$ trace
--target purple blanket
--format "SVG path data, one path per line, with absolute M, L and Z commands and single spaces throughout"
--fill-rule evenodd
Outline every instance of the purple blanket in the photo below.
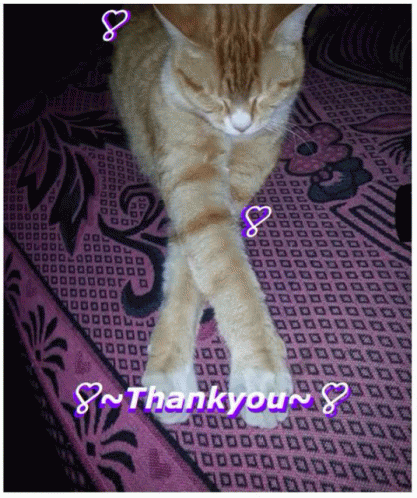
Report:
M 158 315 L 167 231 L 166 213 L 159 195 L 141 172 L 141 167 L 126 148 L 109 93 L 104 89 L 105 76 L 95 72 L 54 98 L 39 97 L 22 105 L 16 115 L 16 128 L 6 136 L 4 216 L 5 297 L 12 309 L 32 370 L 32 376 L 56 442 L 68 440 L 68 451 L 59 453 L 68 474 L 79 489 L 142 491 L 407 491 L 411 490 L 411 244 L 399 241 L 395 225 L 395 200 L 398 187 L 410 182 L 411 97 L 397 90 L 347 82 L 310 67 L 292 118 L 292 129 L 277 165 L 251 204 L 271 206 L 273 215 L 259 227 L 258 235 L 245 241 L 249 258 L 261 283 L 278 332 L 285 340 L 296 393 L 315 398 L 311 408 L 295 406 L 284 423 L 273 430 L 259 430 L 223 413 L 194 412 L 184 425 L 162 426 L 139 405 L 135 411 L 129 411 L 130 397 L 124 396 L 121 404 L 100 406 L 100 396 L 92 400 L 84 417 L 74 417 L 76 405 L 96 391 L 83 389 L 77 402 L 74 392 L 80 383 L 99 383 L 114 397 L 139 384 L 147 358 L 147 345 Z M 210 308 L 204 314 L 198 335 L 195 362 L 199 390 L 206 393 L 216 384 L 221 391 L 228 391 L 228 353 Z M 349 384 L 350 396 L 340 404 L 335 417 L 325 417 L 322 387 L 330 382 Z

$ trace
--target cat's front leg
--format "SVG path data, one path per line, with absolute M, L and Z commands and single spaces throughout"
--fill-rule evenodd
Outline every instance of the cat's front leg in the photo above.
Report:
M 230 392 L 260 392 L 267 397 L 270 392 L 292 392 L 291 379 L 285 363 L 285 345 L 276 332 L 257 279 L 247 259 L 239 229 L 233 216 L 233 206 L 227 169 L 216 154 L 199 154 L 195 149 L 190 163 L 190 154 L 176 152 L 175 159 L 182 159 L 181 168 L 167 178 L 171 179 L 165 186 L 165 191 L 168 195 L 167 204 L 177 239 L 182 245 L 196 285 L 213 306 L 220 331 L 224 336 L 231 352 L 231 367 Z M 244 411 L 243 418 L 251 425 L 273 428 L 286 414 L 265 412 L 255 413 Z
M 235 141 L 229 159 L 229 179 L 232 198 L 235 211 L 240 213 L 242 209 L 248 205 L 276 164 L 279 155 L 282 137 L 266 132 L 249 140 Z M 244 392 L 249 393 L 260 392 L 267 398 L 270 392 L 278 393 L 283 392 L 292 393 L 292 381 L 283 359 L 282 348 L 286 349 L 277 335 L 277 343 L 269 347 L 270 353 L 274 359 L 274 367 L 266 369 L 253 368 L 250 364 L 246 362 L 243 354 L 236 355 L 240 360 L 232 361 L 231 375 L 229 389 L 237 395 Z M 283 421 L 286 417 L 287 413 L 251 412 L 245 408 L 242 415 L 248 424 L 268 428 L 274 427 L 277 421 Z
M 160 311 L 159 319 L 156 326 L 152 332 L 148 352 L 148 360 L 145 373 L 142 377 L 142 385 L 149 388 L 154 385 L 156 391 L 163 392 L 166 400 L 172 392 L 182 392 L 187 400 L 189 392 L 197 392 L 197 387 L 194 370 L 194 346 L 196 333 L 203 304 L 202 296 L 195 286 L 185 257 L 178 244 L 170 242 L 164 268 L 164 299 Z M 189 414 L 185 412 L 163 412 L 155 414 L 162 422 L 167 424 L 184 422 L 188 418 Z

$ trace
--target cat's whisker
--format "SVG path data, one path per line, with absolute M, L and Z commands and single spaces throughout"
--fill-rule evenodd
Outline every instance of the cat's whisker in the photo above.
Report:
M 295 129 L 288 128 L 286 131 L 291 134 L 293 135 L 301 140 L 312 140 L 313 138 L 311 134 L 306 130 L 302 128 L 295 128 L 303 132 L 305 136 L 304 137 L 299 133 L 297 133 L 293 130 Z
M 273 123 L 266 126 L 268 130 L 282 134 L 287 137 L 290 135 L 297 139 L 304 142 L 309 149 L 312 154 L 314 152 L 309 143 L 308 142 L 313 140 L 312 135 L 308 131 L 303 128 L 297 128 L 296 127 L 297 131 L 302 131 L 306 137 L 301 135 L 301 134 L 294 131 L 294 128 L 290 128 L 287 126 L 283 126 L 277 123 Z

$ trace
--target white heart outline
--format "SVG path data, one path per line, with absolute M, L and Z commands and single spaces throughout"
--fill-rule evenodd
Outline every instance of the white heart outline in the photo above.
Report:
M 252 206 L 246 210 L 244 215 L 244 219 L 247 223 L 247 228 L 245 231 L 247 237 L 251 238 L 255 236 L 258 232 L 257 227 L 265 221 L 271 216 L 272 212 L 272 208 L 269 206 Z M 257 210 L 258 212 L 265 209 L 269 212 L 264 216 L 259 218 L 255 224 L 253 222 L 249 217 L 249 213 L 253 210 Z M 253 235 L 250 235 L 251 230 L 254 230 Z
M 337 406 L 343 401 L 349 397 L 351 392 L 349 385 L 345 382 L 336 383 L 334 382 L 330 382 L 323 386 L 322 391 L 322 397 L 325 399 L 326 403 L 323 407 L 323 413 L 328 417 L 333 417 L 337 412 Z M 330 388 L 339 389 L 337 388 L 344 387 L 344 391 L 337 396 L 332 400 L 328 396 L 326 390 L 330 390 Z
M 87 382 L 83 382 L 77 386 L 74 392 L 74 398 L 76 397 L 80 402 L 75 411 L 73 415 L 79 416 L 83 416 L 88 410 L 88 404 L 95 399 L 102 393 L 103 389 L 103 385 L 98 382 L 91 383 Z M 98 387 L 98 391 L 91 396 L 85 400 L 80 396 L 80 390 L 85 386 L 86 386 L 87 391 L 95 387 Z
M 130 11 L 124 10 L 124 9 L 117 11 L 112 9 L 105 12 L 101 19 L 103 23 L 107 30 L 102 37 L 104 41 L 110 42 L 114 40 L 117 35 L 116 30 L 125 24 L 130 20 Z M 114 26 L 109 24 L 108 17 L 111 14 L 117 16 L 120 14 L 124 14 L 124 19 Z M 109 37 L 105 35 L 111 35 Z

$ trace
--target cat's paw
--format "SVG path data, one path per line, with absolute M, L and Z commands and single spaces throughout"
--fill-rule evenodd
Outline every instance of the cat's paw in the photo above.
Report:
M 146 371 L 142 377 L 142 385 L 148 388 L 148 393 L 151 386 L 155 386 L 155 391 L 164 393 L 165 399 L 165 403 L 170 394 L 174 392 L 181 392 L 184 396 L 186 401 L 190 392 L 197 392 L 197 385 L 194 371 L 193 364 L 188 364 L 180 369 L 172 372 Z M 180 412 L 167 412 L 163 408 L 161 412 L 155 411 L 155 404 L 153 404 L 152 411 L 157 418 L 164 424 L 174 424 L 186 422 L 190 414 L 184 411 Z
M 293 386 L 290 374 L 283 360 L 280 363 L 280 368 L 274 372 L 257 368 L 246 368 L 238 370 L 232 368 L 229 391 L 234 393 L 235 397 L 244 392 L 248 395 L 255 392 L 262 393 L 268 401 L 269 393 L 275 393 L 278 397 L 280 393 L 286 393 L 289 397 L 293 392 Z M 272 429 L 277 426 L 278 422 L 282 422 L 288 416 L 288 407 L 286 412 L 271 412 L 266 406 L 263 411 L 255 412 L 249 411 L 246 404 L 240 413 L 240 415 L 249 426 Z

